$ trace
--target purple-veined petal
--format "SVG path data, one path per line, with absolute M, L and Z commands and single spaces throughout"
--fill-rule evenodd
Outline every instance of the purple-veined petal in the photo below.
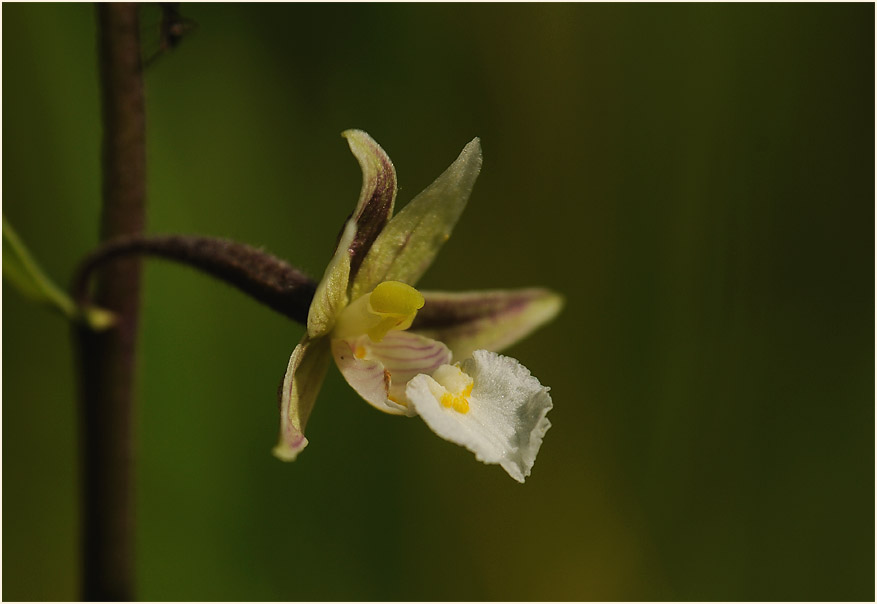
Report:
M 279 441 L 273 452 L 275 456 L 284 461 L 293 461 L 309 442 L 304 435 L 304 430 L 329 365 L 329 342 L 327 338 L 309 339 L 306 334 L 291 355 L 280 392 L 280 434 Z
M 401 415 L 413 415 L 405 393 L 406 383 L 419 373 L 431 373 L 440 366 L 450 362 L 451 353 L 443 343 L 403 331 L 394 331 L 387 334 L 380 343 L 375 343 L 366 336 L 348 340 L 335 339 L 332 343 L 332 352 L 339 370 L 353 389 L 374 407 L 387 413 Z
M 426 303 L 418 313 L 411 328 L 412 332 L 444 342 L 451 350 L 455 359 L 468 358 L 477 348 L 498 352 L 522 339 L 556 316 L 563 306 L 563 297 L 549 290 L 538 288 L 513 290 L 495 290 L 453 293 L 439 292 L 422 292 Z
M 415 376 L 422 373 L 430 374 L 441 365 L 449 363 L 452 355 L 447 346 L 442 342 L 405 331 L 391 331 L 379 343 L 369 342 L 371 356 L 381 362 L 391 375 L 390 398 L 407 404 L 407 398 L 405 394 L 405 384 Z
M 363 180 L 360 196 L 352 217 L 357 226 L 356 236 L 349 246 L 351 258 L 350 274 L 353 279 L 373 243 L 392 215 L 397 189 L 395 169 L 390 159 L 383 149 L 363 130 L 345 130 L 342 135 L 347 141 L 362 170 Z
M 457 392 L 447 381 L 444 385 L 429 375 L 418 375 L 408 383 L 407 394 L 411 405 L 436 434 L 473 452 L 478 460 L 488 464 L 500 464 L 512 478 L 522 483 L 530 473 L 546 432 L 552 426 L 546 416 L 553 406 L 547 387 L 542 386 L 529 370 L 513 358 L 478 349 L 458 367 L 464 377 L 472 379 L 470 391 Z M 451 404 L 451 400 L 457 399 L 461 396 L 466 401 L 463 405 Z M 444 367 L 444 373 L 453 373 L 454 367 Z M 468 380 L 457 379 L 459 385 Z M 436 372 L 436 378 L 441 380 L 440 372 Z
M 399 281 L 413 286 L 432 262 L 439 249 L 449 237 L 468 200 L 481 167 L 482 158 L 479 138 L 475 138 L 463 150 L 455 162 L 428 187 L 398 212 L 380 233 L 365 258 L 351 285 L 351 299 L 356 299 L 384 281 Z
M 331 348 L 337 366 L 347 382 L 363 399 L 376 408 L 389 414 L 406 414 L 404 409 L 388 400 L 388 393 L 390 381 L 390 376 L 380 361 L 356 357 L 357 349 L 356 340 L 349 340 L 337 339 L 332 341 Z

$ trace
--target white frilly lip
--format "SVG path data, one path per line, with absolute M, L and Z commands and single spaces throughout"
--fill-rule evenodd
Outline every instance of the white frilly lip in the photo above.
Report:
M 460 368 L 474 380 L 467 414 L 441 405 L 439 393 L 444 389 L 430 375 L 418 375 L 409 382 L 406 391 L 410 404 L 436 434 L 473 452 L 478 460 L 488 464 L 500 464 L 511 477 L 522 483 L 530 473 L 544 436 L 551 425 L 546 416 L 553 406 L 548 387 L 542 386 L 526 367 L 513 358 L 482 350 L 476 350 L 471 357 L 460 364 Z
M 350 386 L 364 399 L 374 407 L 386 413 L 410 416 L 416 414 L 407 401 L 406 384 L 418 374 L 431 374 L 439 367 L 450 362 L 452 352 L 442 343 L 407 331 L 391 331 L 378 343 L 371 341 L 367 335 L 352 339 L 336 339 L 332 341 L 332 353 L 339 369 Z M 366 354 L 362 359 L 357 357 L 357 350 Z

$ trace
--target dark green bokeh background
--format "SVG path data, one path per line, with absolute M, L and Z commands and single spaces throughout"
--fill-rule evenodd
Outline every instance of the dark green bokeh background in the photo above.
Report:
M 214 234 L 260 245 L 319 276 L 341 224 L 357 199 L 361 174 L 339 133 L 354 126 L 370 132 L 395 160 L 403 204 L 441 172 L 474 135 L 483 138 L 484 169 L 463 219 L 421 286 L 449 290 L 544 285 L 568 296 L 560 319 L 509 351 L 553 389 L 553 425 L 526 486 L 432 435 L 420 420 L 384 416 L 361 402 L 332 369 L 308 428 L 311 445 L 294 465 L 271 457 L 277 426 L 275 390 L 302 329 L 222 285 L 177 266 L 151 261 L 145 273 L 139 388 L 138 551 L 139 597 L 152 600 L 664 599 L 865 600 L 874 599 L 874 5 L 182 5 L 182 13 L 198 21 L 197 30 L 147 72 L 150 232 Z M 100 133 L 93 7 L 86 5 L 7 5 L 3 7 L 3 211 L 52 276 L 66 284 L 77 262 L 97 241 Z M 5 600 L 77 598 L 77 483 L 74 391 L 69 332 L 62 319 L 28 304 L 3 284 L 3 572 Z M 158 11 L 144 8 L 144 48 L 157 48 Z

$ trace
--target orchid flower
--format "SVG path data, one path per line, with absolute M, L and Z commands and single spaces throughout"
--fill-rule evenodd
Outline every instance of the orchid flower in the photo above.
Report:
M 309 310 L 306 333 L 291 355 L 280 394 L 281 417 L 280 440 L 273 453 L 280 459 L 292 462 L 308 443 L 303 433 L 328 367 L 333 359 L 349 385 L 372 406 L 385 413 L 406 416 L 419 415 L 436 434 L 473 452 L 484 463 L 501 465 L 515 481 L 525 482 L 550 423 L 546 416 L 553 405 L 547 389 L 516 359 L 496 354 L 554 317 L 562 306 L 562 297 L 545 289 L 501 290 L 458 293 L 420 292 L 413 288 L 451 232 L 467 202 L 482 163 L 479 139 L 471 141 L 448 169 L 393 217 L 397 181 L 394 166 L 382 148 L 365 131 L 349 130 L 343 133 L 364 174 L 358 204 L 343 228 L 336 250 L 317 289 Z

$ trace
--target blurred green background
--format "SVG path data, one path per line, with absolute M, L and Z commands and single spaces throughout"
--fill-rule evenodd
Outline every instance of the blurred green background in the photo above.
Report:
M 873 600 L 874 594 L 874 5 L 182 5 L 181 13 L 199 24 L 174 53 L 163 57 L 147 72 L 149 232 L 221 235 L 261 246 L 316 275 L 322 274 L 342 222 L 357 200 L 361 174 L 339 132 L 354 127 L 368 131 L 392 156 L 399 176 L 401 205 L 433 180 L 473 136 L 481 136 L 485 163 L 468 210 L 421 287 L 453 290 L 541 285 L 563 292 L 568 304 L 559 319 L 509 351 L 553 390 L 552 425 L 526 486 L 432 434 L 420 420 L 385 416 L 358 399 L 333 368 L 308 426 L 311 445 L 294 465 L 271 457 L 277 430 L 276 389 L 302 328 L 215 281 L 175 265 L 151 260 L 146 268 L 139 367 L 138 594 L 148 600 L 688 600 Z M 7 4 L 3 8 L 3 211 L 52 276 L 66 285 L 79 258 L 97 244 L 100 133 L 93 6 Z M 69 331 L 62 319 L 28 303 L 3 284 L 3 598 L 77 599 L 77 489 L 75 407 Z M 158 49 L 158 8 L 142 7 L 144 53 Z

